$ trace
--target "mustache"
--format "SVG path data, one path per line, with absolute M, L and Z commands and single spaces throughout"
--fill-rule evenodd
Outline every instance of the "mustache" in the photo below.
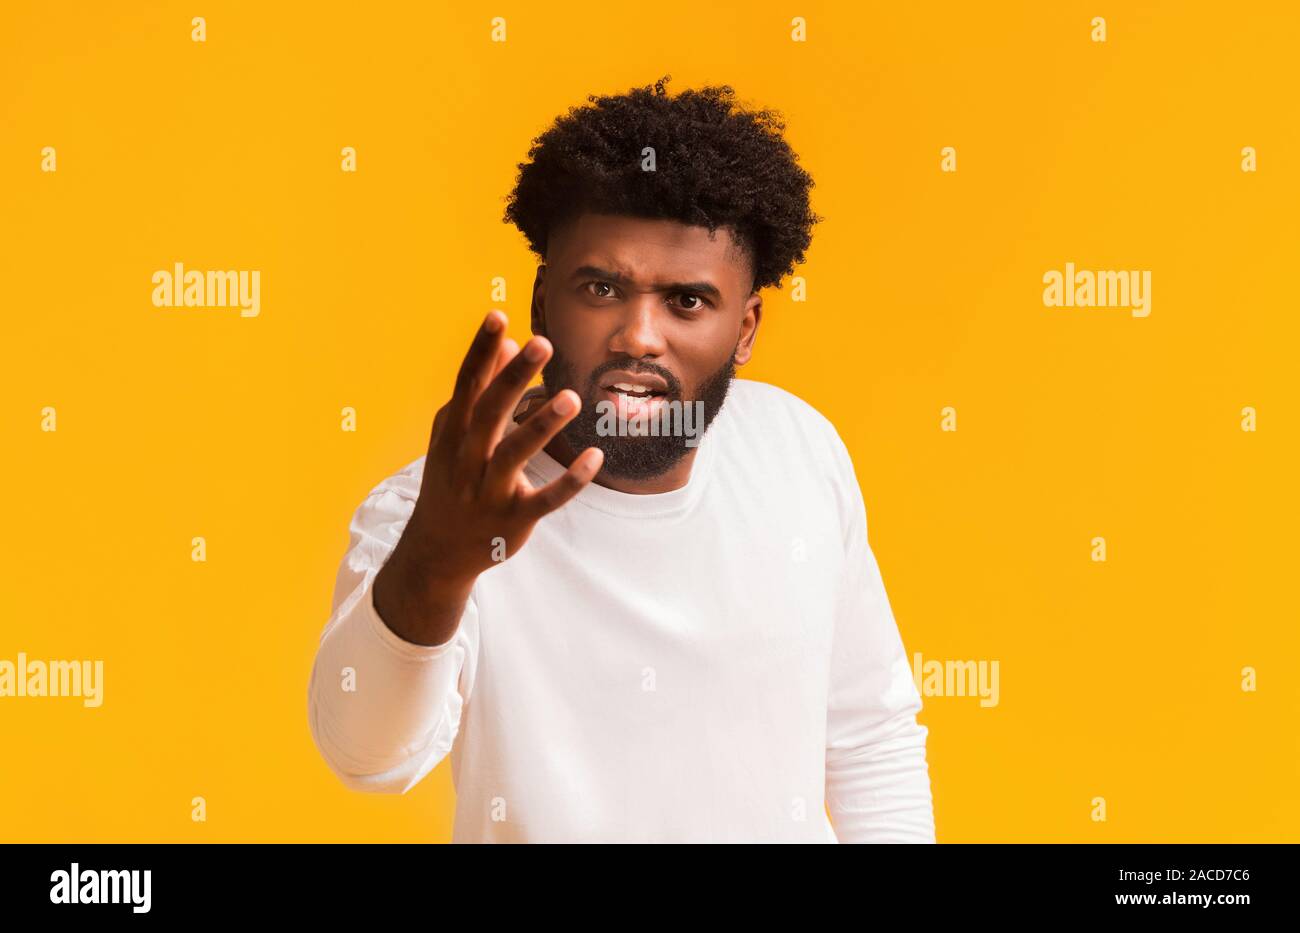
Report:
M 595 395 L 601 388 L 600 381 L 603 376 L 609 372 L 619 370 L 635 375 L 644 373 L 657 376 L 663 379 L 667 387 L 664 395 L 670 397 L 678 397 L 681 393 L 681 383 L 672 372 L 662 367 L 629 361 L 617 362 L 600 365 L 589 377 L 586 396 Z

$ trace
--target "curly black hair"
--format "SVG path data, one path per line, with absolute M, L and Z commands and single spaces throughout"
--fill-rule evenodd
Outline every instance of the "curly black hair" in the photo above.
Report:
M 674 220 L 691 225 L 729 228 L 751 263 L 754 290 L 775 284 L 805 258 L 813 224 L 824 219 L 811 211 L 808 194 L 814 183 L 780 133 L 786 128 L 779 113 L 770 109 L 749 110 L 736 106 L 733 87 L 726 85 L 687 90 L 672 98 L 664 92 L 669 74 L 652 85 L 615 96 L 587 95 L 594 106 L 573 107 L 533 141 L 502 218 L 520 229 L 533 252 L 544 259 L 549 231 L 585 212 Z M 643 148 L 654 149 L 655 171 L 642 170 Z

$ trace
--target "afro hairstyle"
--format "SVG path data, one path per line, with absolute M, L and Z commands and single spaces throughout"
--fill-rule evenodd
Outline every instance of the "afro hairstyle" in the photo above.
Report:
M 809 191 L 815 184 L 781 134 L 785 126 L 778 111 L 737 107 L 732 86 L 712 86 L 668 96 L 664 88 L 671 75 L 665 75 L 654 84 L 614 96 L 587 95 L 593 106 L 572 107 L 531 143 L 527 162 L 518 164 L 519 173 L 502 219 L 521 230 L 533 252 L 545 259 L 549 232 L 586 212 L 672 220 L 710 230 L 727 227 L 751 263 L 754 290 L 776 285 L 801 262 L 810 243 L 812 225 L 824 219 L 810 210 Z M 645 147 L 654 149 L 654 171 L 642 170 Z

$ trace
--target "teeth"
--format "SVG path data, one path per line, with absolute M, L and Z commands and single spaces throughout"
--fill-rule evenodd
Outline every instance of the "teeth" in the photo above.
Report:
M 639 384 L 615 383 L 612 388 L 625 392 L 632 392 L 649 393 L 653 391 L 650 387 Z

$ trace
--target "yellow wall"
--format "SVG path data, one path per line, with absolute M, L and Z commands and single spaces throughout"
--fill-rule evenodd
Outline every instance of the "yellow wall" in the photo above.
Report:
M 200 4 L 0 4 L 0 418 L 6 498 L 0 552 L 0 658 L 103 659 L 104 705 L 88 710 L 76 698 L 0 698 L 0 836 L 9 841 L 449 840 L 453 799 L 448 761 L 404 798 L 347 792 L 317 755 L 307 727 L 304 692 L 353 508 L 377 481 L 421 454 L 471 332 L 491 306 L 490 279 L 506 276 L 511 335 L 524 342 L 534 259 L 500 213 L 529 141 L 565 108 L 671 74 L 670 90 L 729 82 L 744 100 L 782 110 L 823 216 L 804 267 L 807 301 L 769 289 L 755 359 L 740 375 L 783 385 L 826 413 L 852 450 L 868 507 L 870 535 L 910 655 L 999 662 L 999 704 L 942 695 L 924 700 L 939 841 L 1295 841 L 1300 833 L 1300 617 L 1296 598 L 1298 169 L 1296 12 L 1285 5 L 1147 3 L 565 3 L 283 5 L 208 1 Z M 178 261 L 190 268 L 261 270 L 261 313 L 154 308 L 150 275 Z M 1043 306 L 1043 274 L 1070 262 L 1082 269 L 1151 271 L 1151 313 Z M 341 147 L 357 147 L 358 172 L 340 171 Z M 507 18 L 507 42 L 490 42 L 493 15 Z M 957 172 L 941 172 L 942 147 L 956 147 Z M 339 429 L 343 406 L 356 408 L 358 431 Z M 1242 147 L 1256 147 L 1258 171 L 1242 172 Z M 791 41 L 794 15 L 807 18 L 807 42 Z M 1090 39 L 1095 15 L 1107 17 L 1107 41 Z M 956 409 L 957 431 L 940 430 L 943 407 Z M 191 560 L 193 537 L 207 539 L 207 561 Z M 1093 537 L 1106 538 L 1107 561 L 1091 560 Z M 57 171 L 40 171 L 45 146 L 55 147 Z M 191 41 L 196 15 L 206 17 L 207 41 Z M 193 797 L 206 798 L 207 821 L 191 819 Z M 1241 430 L 1244 407 L 1257 410 L 1257 431 Z M 1242 691 L 1244 667 L 1256 669 L 1257 691 Z M 57 431 L 41 430 L 45 407 L 56 409 Z

